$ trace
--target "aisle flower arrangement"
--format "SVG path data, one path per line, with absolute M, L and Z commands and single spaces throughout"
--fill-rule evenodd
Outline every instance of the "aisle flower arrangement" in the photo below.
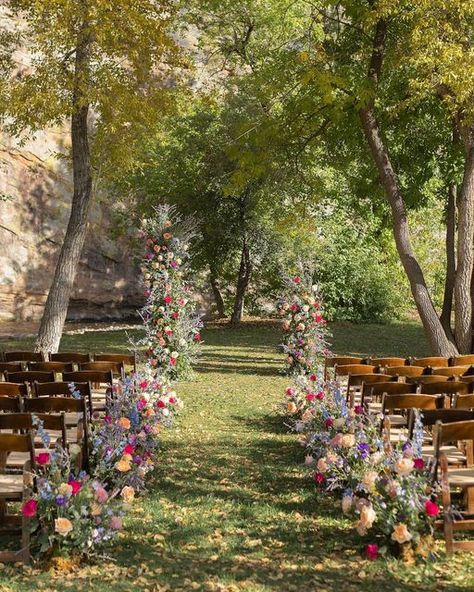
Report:
M 142 373 L 126 379 L 114 387 L 114 391 L 105 416 L 94 422 L 92 429 L 92 445 L 91 462 L 96 476 L 110 487 L 122 489 L 128 486 L 129 492 L 134 494 L 145 488 L 147 475 L 153 470 L 159 443 L 158 437 L 163 426 L 170 427 L 177 410 L 183 405 L 169 383 L 159 381 L 149 373 Z
M 319 492 L 340 496 L 343 512 L 354 519 L 355 529 L 366 543 L 364 553 L 371 560 L 388 553 L 407 558 L 418 556 L 426 557 L 432 553 L 434 522 L 440 510 L 436 502 L 439 486 L 433 480 L 433 467 L 422 460 L 423 428 L 420 415 L 416 416 L 412 442 L 403 436 L 395 446 L 382 437 L 380 415 L 367 413 L 359 406 L 349 407 L 338 383 L 333 381 L 324 381 L 320 370 L 305 377 L 297 376 L 292 387 L 286 390 L 284 405 L 286 423 L 299 435 L 300 443 L 306 450 L 305 464 L 310 468 L 312 477 Z M 311 381 L 317 386 L 317 396 L 306 398 L 306 393 L 314 394 Z M 289 422 L 289 404 L 296 418 Z
M 192 371 L 192 365 L 196 360 L 199 350 L 202 323 L 200 317 L 197 313 L 189 266 L 189 246 L 194 237 L 191 220 L 181 220 L 172 206 L 164 205 L 156 208 L 153 218 L 143 220 L 140 237 L 146 245 L 141 267 L 145 289 L 146 303 L 141 313 L 144 322 L 146 335 L 139 345 L 144 345 L 149 365 L 157 371 L 163 379 L 174 380 L 189 377 Z
M 104 544 L 115 538 L 122 527 L 122 518 L 125 512 L 124 500 L 119 489 L 112 490 L 95 477 L 77 469 L 76 462 L 76 455 L 80 450 L 78 446 L 71 445 L 68 452 L 58 444 L 48 449 L 50 442 L 49 436 L 42 428 L 39 420 L 37 432 L 41 437 L 47 451 L 38 454 L 36 460 L 37 468 L 35 476 L 36 488 L 32 497 L 23 503 L 21 511 L 30 521 L 30 530 L 32 534 L 32 552 L 37 555 L 50 557 L 59 556 L 89 557 L 97 553 Z
M 277 302 L 277 309 L 279 316 L 283 319 L 282 326 L 284 334 L 282 348 L 286 356 L 286 373 L 291 374 L 310 374 L 320 361 L 329 355 L 329 348 L 327 340 L 329 334 L 326 321 L 323 316 L 320 300 L 317 295 L 317 286 L 309 284 L 307 280 L 299 276 L 295 276 L 285 280 L 286 288 L 286 295 Z

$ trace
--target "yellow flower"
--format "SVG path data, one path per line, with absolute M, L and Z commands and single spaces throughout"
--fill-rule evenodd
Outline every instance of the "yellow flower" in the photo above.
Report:
M 73 489 L 71 485 L 67 483 L 63 483 L 59 486 L 58 491 L 59 495 L 70 497 L 72 494 Z
M 55 532 L 63 536 L 67 536 L 71 531 L 73 527 L 72 523 L 66 518 L 58 518 L 56 519 L 55 520 Z
M 391 539 L 401 544 L 408 542 L 412 539 L 412 534 L 408 530 L 406 524 L 402 523 L 399 523 L 394 526 L 394 530 L 391 536 Z
M 131 454 L 123 454 L 121 460 L 128 462 L 130 462 L 132 459 L 133 458 Z
M 355 442 L 355 436 L 352 434 L 344 434 L 342 438 L 342 440 L 341 444 L 343 447 L 350 448 L 354 446 Z
M 123 472 L 127 472 L 131 469 L 131 465 L 129 461 L 122 459 L 121 460 L 115 463 L 115 467 L 118 471 Z
M 133 487 L 129 486 L 124 486 L 121 492 L 121 496 L 124 501 L 124 502 L 128 503 L 133 501 L 135 496 L 135 492 Z
M 406 476 L 411 473 L 414 467 L 414 461 L 410 458 L 402 458 L 397 461 L 395 465 L 395 469 L 399 475 L 404 476 Z

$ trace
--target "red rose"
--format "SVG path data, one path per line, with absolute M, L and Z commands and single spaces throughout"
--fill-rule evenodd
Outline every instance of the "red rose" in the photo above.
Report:
M 124 454 L 133 454 L 135 449 L 133 448 L 135 447 L 130 444 L 127 444 L 124 449 Z
M 196 333 L 194 336 L 194 340 L 199 342 L 200 340 L 201 342 L 201 337 L 200 333 Z
M 354 409 L 355 414 L 359 415 L 362 414 L 363 410 L 363 407 L 360 405 L 356 405 L 355 404 Z
M 295 276 L 293 279 L 293 282 L 298 285 L 299 284 L 301 283 L 301 278 L 299 276 Z
M 163 408 L 166 407 L 166 403 L 162 400 L 159 400 L 157 403 L 157 407 L 159 408 Z
M 164 301 L 166 305 L 171 304 L 171 303 L 173 300 L 171 296 L 169 295 L 168 295 L 164 297 Z
M 69 480 L 68 483 L 72 488 L 72 495 L 76 495 L 80 490 L 81 488 L 81 484 L 79 481 L 75 480 Z
M 440 511 L 439 506 L 434 502 L 428 499 L 425 503 L 425 508 L 426 514 L 430 517 L 437 517 Z
M 323 400 L 325 395 L 324 396 L 324 392 L 321 391 L 316 394 L 316 398 L 319 400 Z
M 327 418 L 325 421 L 325 426 L 328 428 L 333 426 L 333 422 L 334 423 L 332 418 Z
M 170 365 L 175 366 L 176 366 L 177 362 L 177 359 L 172 357 L 170 359 Z
M 146 380 L 144 380 L 139 383 L 140 390 L 141 388 L 142 390 L 147 388 L 148 386 L 148 381 Z
M 176 311 L 171 314 L 171 317 L 175 320 L 177 320 L 179 317 L 179 312 Z
M 36 515 L 37 511 L 38 504 L 36 500 L 32 499 L 28 499 L 23 505 L 21 511 L 24 516 L 29 517 L 33 517 Z
M 314 481 L 319 485 L 321 485 L 325 480 L 325 476 L 321 473 L 318 472 L 314 474 Z
M 315 396 L 313 393 L 310 393 L 306 395 L 306 400 L 310 401 L 314 400 Z
M 365 553 L 366 558 L 370 560 L 371 561 L 376 560 L 378 557 L 378 545 L 376 544 L 367 544 L 364 551 Z
M 317 380 L 317 376 L 315 374 L 311 374 L 309 377 L 309 380 L 313 382 L 315 382 Z
M 414 459 L 414 468 L 420 470 L 422 470 L 423 469 L 425 464 L 423 459 L 421 458 L 416 458 L 418 459 Z
M 36 462 L 40 465 L 45 465 L 49 463 L 50 459 L 50 454 L 47 452 L 41 452 L 43 453 L 39 453 L 35 458 Z

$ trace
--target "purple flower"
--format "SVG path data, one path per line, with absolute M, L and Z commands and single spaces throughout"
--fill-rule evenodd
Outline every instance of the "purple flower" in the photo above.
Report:
M 147 435 L 148 434 L 151 432 L 151 426 L 147 424 L 143 427 L 143 429 Z
M 142 457 L 139 455 L 135 455 L 133 458 L 134 463 L 138 465 L 141 464 L 142 460 Z
M 64 506 L 66 505 L 67 501 L 65 497 L 61 495 L 57 495 L 59 496 L 56 496 L 56 500 L 55 500 L 57 505 L 60 506 Z
M 357 447 L 360 453 L 360 455 L 362 459 L 366 459 L 368 456 L 370 451 L 370 447 L 368 443 L 364 442 L 360 442 L 362 443 L 358 443 Z

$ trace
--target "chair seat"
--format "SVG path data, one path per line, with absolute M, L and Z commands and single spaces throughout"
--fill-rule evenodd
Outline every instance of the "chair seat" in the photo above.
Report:
M 474 468 L 448 468 L 448 473 L 449 483 L 451 487 L 459 487 L 461 488 L 474 486 Z
M 0 474 L 0 499 L 21 499 L 24 491 L 23 475 L 18 475 Z
M 456 465 L 465 464 L 466 462 L 466 456 L 455 446 L 443 446 L 440 450 L 447 455 L 448 464 L 452 465 L 452 464 Z M 422 447 L 422 458 L 425 460 L 429 460 L 433 458 L 435 453 L 435 446 L 427 445 Z
M 393 415 L 388 415 L 388 417 L 390 421 L 391 426 L 406 426 L 407 424 L 407 418 L 401 415 L 395 414 Z

